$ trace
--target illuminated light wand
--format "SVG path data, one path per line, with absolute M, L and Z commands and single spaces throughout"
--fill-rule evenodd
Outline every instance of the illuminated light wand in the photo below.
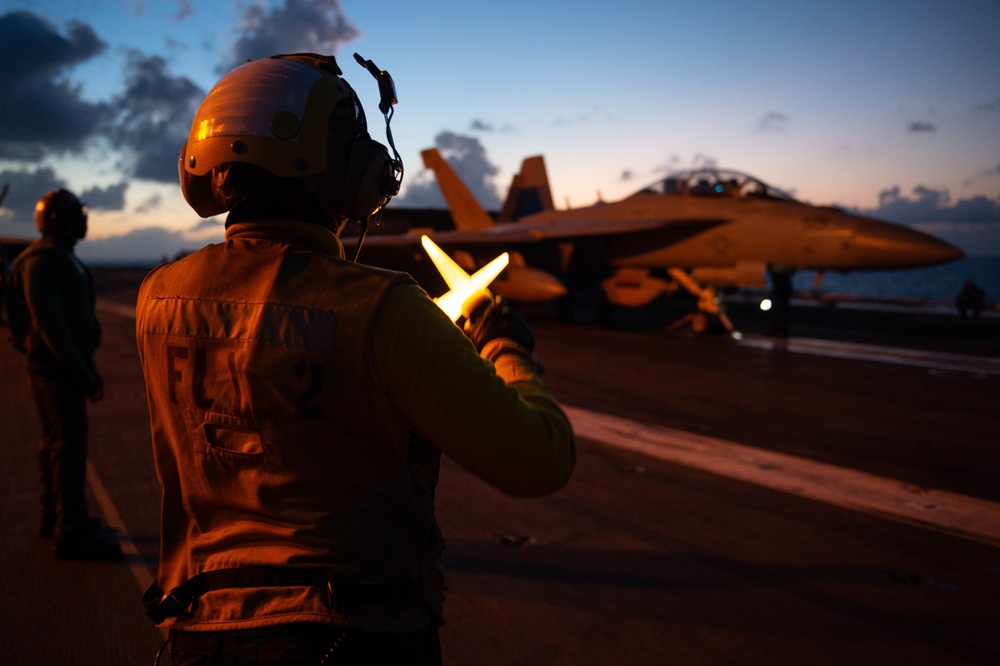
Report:
M 427 236 L 423 235 L 420 240 L 424 248 L 449 287 L 449 292 L 433 300 L 454 323 L 463 313 L 463 309 L 467 304 L 483 294 L 490 297 L 487 287 L 503 270 L 508 264 L 509 256 L 506 252 L 498 256 L 488 264 L 470 276 Z

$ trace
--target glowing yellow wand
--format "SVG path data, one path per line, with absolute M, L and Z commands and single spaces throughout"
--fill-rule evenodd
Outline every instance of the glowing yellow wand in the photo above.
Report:
M 483 293 L 489 295 L 487 287 L 503 270 L 508 264 L 509 256 L 506 252 L 497 257 L 488 264 L 470 276 L 428 237 L 424 235 L 421 240 L 423 246 L 450 289 L 447 293 L 435 299 L 435 303 L 455 322 L 462 314 L 463 308 L 467 303 Z

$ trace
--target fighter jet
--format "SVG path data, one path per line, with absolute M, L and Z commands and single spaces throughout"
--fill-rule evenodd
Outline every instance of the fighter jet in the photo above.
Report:
M 533 273 L 520 275 L 521 287 L 537 278 L 551 286 L 549 298 L 597 293 L 609 305 L 640 307 L 680 288 L 697 297 L 698 313 L 689 319 L 694 330 L 705 330 L 713 318 L 733 330 L 718 302 L 717 289 L 732 287 L 767 287 L 769 275 L 789 275 L 799 270 L 847 272 L 857 270 L 890 270 L 931 265 L 959 259 L 965 254 L 948 243 L 906 227 L 828 207 L 808 205 L 750 175 L 730 170 L 706 168 L 672 174 L 621 200 L 562 210 L 554 208 L 543 156 L 525 158 L 496 222 L 479 204 L 436 149 L 423 151 L 424 166 L 434 171 L 457 229 L 427 234 L 469 270 L 502 251 L 510 252 L 509 275 L 524 269 Z M 517 301 L 500 279 L 492 285 L 495 292 Z M 537 289 L 536 300 L 545 300 L 545 290 Z M 396 237 L 395 243 L 415 242 Z

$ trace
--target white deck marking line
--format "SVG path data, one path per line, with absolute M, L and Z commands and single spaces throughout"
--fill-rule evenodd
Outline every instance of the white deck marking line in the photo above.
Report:
M 926 489 L 893 479 L 664 427 L 646 425 L 626 419 L 568 406 L 563 406 L 578 436 L 666 461 L 841 507 L 938 531 L 1000 548 L 1000 504 L 941 490 Z
M 101 510 L 105 523 L 109 526 L 115 528 L 119 535 L 119 542 L 124 556 L 131 560 L 129 568 L 142 594 L 154 582 L 155 576 L 143 562 L 141 555 L 116 508 L 112 499 L 91 461 L 87 460 L 87 480 Z M 167 637 L 168 630 L 164 625 L 158 628 L 163 638 Z
M 788 338 L 786 349 L 791 352 L 806 353 L 831 357 L 873 361 L 900 364 L 946 371 L 958 371 L 984 375 L 1000 375 L 1000 359 L 990 357 L 966 355 L 875 345 L 842 342 L 808 338 Z M 744 346 L 768 349 L 774 349 L 777 343 L 773 338 L 748 336 L 738 343 Z

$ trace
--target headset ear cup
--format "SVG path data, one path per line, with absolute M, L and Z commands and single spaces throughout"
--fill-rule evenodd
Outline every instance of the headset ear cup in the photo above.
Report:
M 338 159 L 331 155 L 330 164 L 342 164 L 342 168 L 332 168 L 328 171 L 326 185 L 328 195 L 324 197 L 332 213 L 357 220 L 369 217 L 381 208 L 392 195 L 389 183 L 396 183 L 392 177 L 392 161 L 385 147 L 364 134 L 357 134 L 348 140 L 345 145 L 341 144 L 342 156 Z
M 361 216 L 367 217 L 373 214 L 386 204 L 390 196 L 389 189 L 389 181 L 391 177 L 391 159 L 385 147 L 367 137 L 360 137 L 355 147 L 354 177 L 357 196 L 355 205 L 356 209 Z

